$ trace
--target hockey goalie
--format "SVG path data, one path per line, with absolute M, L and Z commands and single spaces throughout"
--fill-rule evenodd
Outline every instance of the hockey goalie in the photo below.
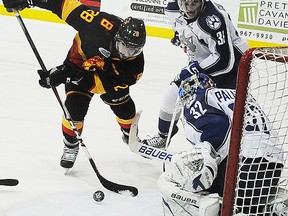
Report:
M 173 155 L 172 161 L 158 180 L 158 186 L 162 194 L 162 203 L 165 216 L 217 216 L 221 214 L 221 198 L 223 194 L 228 148 L 230 141 L 230 136 L 235 90 L 229 89 L 216 88 L 215 84 L 207 75 L 199 73 L 183 81 L 179 88 L 179 95 L 183 108 L 185 134 L 186 138 L 191 144 L 191 148 Z M 237 197 L 235 201 L 238 207 L 233 210 L 233 215 L 281 216 L 288 215 L 288 206 L 287 195 L 279 190 L 278 186 L 283 166 L 283 158 L 282 149 L 277 142 L 277 134 L 256 101 L 250 96 L 246 112 L 245 125 L 243 137 L 244 145 L 241 154 L 241 160 L 238 191 L 236 191 Z

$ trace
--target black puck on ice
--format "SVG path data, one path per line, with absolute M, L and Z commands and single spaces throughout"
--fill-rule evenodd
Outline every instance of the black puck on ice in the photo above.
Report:
M 95 192 L 94 191 L 93 198 L 96 202 L 101 202 L 104 198 L 105 196 L 103 192 L 99 190 Z

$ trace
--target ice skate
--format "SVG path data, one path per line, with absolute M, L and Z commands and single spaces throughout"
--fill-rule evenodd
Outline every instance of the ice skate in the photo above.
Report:
M 63 154 L 61 158 L 60 165 L 64 168 L 68 169 L 72 168 L 74 164 L 78 154 L 79 150 L 79 145 L 77 145 L 74 147 L 69 147 L 65 145 L 63 150 Z M 68 171 L 67 169 L 66 174 Z

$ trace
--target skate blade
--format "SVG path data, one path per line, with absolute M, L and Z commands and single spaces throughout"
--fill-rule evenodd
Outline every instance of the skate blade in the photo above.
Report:
M 68 168 L 64 168 L 64 175 L 67 175 L 70 169 Z

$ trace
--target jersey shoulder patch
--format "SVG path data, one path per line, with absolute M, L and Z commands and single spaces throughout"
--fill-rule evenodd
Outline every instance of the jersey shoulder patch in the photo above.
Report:
M 225 19 L 217 6 L 211 2 L 207 2 L 206 6 L 200 17 L 198 22 L 202 29 L 203 29 L 208 32 L 211 32 L 216 31 L 221 28 L 225 28 Z
M 208 16 L 206 19 L 207 26 L 213 30 L 218 30 L 221 26 L 222 23 L 221 22 L 220 18 L 217 16 L 213 14 L 212 16 Z

